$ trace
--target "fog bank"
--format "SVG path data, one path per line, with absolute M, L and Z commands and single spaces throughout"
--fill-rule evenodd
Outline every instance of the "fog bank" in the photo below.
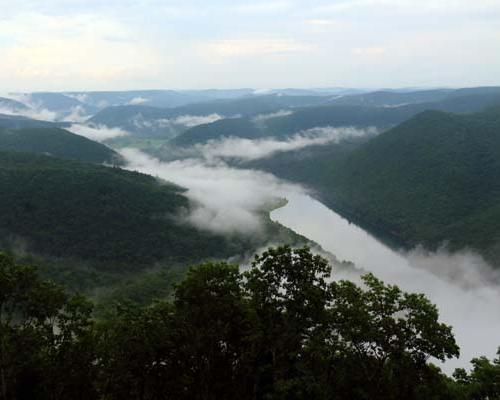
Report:
M 349 260 L 367 272 L 372 272 L 387 283 L 396 284 L 406 291 L 424 293 L 438 308 L 442 321 L 452 326 L 457 342 L 461 349 L 461 358 L 447 361 L 442 367 L 445 371 L 450 372 L 456 367 L 469 367 L 471 358 L 483 355 L 494 359 L 500 341 L 500 314 L 497 307 L 500 302 L 500 286 L 493 280 L 499 274 L 477 254 L 466 250 L 452 254 L 443 249 L 434 253 L 418 249 L 408 252 L 395 252 L 355 225 L 350 223 L 317 201 L 305 195 L 290 195 L 288 205 L 271 213 L 273 219 L 318 243 L 325 249 L 333 253 L 341 260 Z M 344 270 L 334 273 L 335 279 L 347 279 L 359 282 L 359 274 Z
M 104 125 L 98 125 L 94 126 L 79 124 L 72 124 L 67 130 L 78 135 L 84 136 L 89 139 L 101 142 L 110 139 L 118 137 L 130 135 L 128 132 L 119 128 L 110 128 Z
M 210 161 L 221 158 L 235 158 L 246 161 L 269 157 L 277 153 L 291 151 L 315 145 L 322 145 L 332 143 L 338 143 L 345 139 L 377 134 L 378 130 L 374 127 L 363 129 L 359 129 L 352 127 L 344 127 L 336 128 L 328 126 L 324 127 L 317 127 L 296 133 L 295 135 L 282 139 L 270 137 L 258 139 L 251 139 L 231 137 L 223 138 L 215 140 L 210 140 L 205 144 L 199 144 L 194 146 L 195 152 L 201 155 L 206 159 Z
M 304 193 L 303 189 L 299 186 L 283 182 L 271 174 L 253 170 L 245 170 L 232 168 L 222 161 L 209 164 L 201 159 L 187 159 L 168 162 L 162 162 L 136 149 L 127 148 L 120 151 L 127 163 L 126 168 L 155 176 L 174 183 L 188 189 L 185 194 L 191 202 L 192 209 L 190 213 L 181 217 L 187 222 L 197 227 L 219 233 L 258 234 L 262 229 L 259 211 L 277 198 L 287 197 L 293 194 Z

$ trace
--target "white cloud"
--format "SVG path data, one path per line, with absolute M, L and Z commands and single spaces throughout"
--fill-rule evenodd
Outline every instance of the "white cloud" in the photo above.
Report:
M 260 232 L 262 228 L 259 212 L 264 206 L 278 197 L 286 197 L 288 193 L 299 193 L 303 192 L 300 187 L 282 182 L 272 175 L 258 171 L 229 168 L 224 162 L 209 164 L 199 159 L 189 159 L 163 163 L 135 149 L 124 149 L 120 152 L 128 163 L 127 168 L 162 178 L 175 183 L 188 189 L 186 196 L 190 199 L 192 206 L 192 212 L 184 217 L 186 221 L 198 227 L 220 233 L 256 234 Z
M 358 56 L 380 56 L 385 54 L 387 50 L 383 47 L 368 47 L 366 48 L 354 48 L 352 51 L 353 55 Z
M 255 2 L 244 4 L 234 6 L 232 9 L 236 12 L 248 15 L 257 14 L 266 14 L 280 12 L 290 9 L 292 5 L 289 1 L 284 1 L 276 0 L 272 1 L 271 0 L 263 2 Z
M 67 130 L 78 135 L 80 135 L 96 141 L 102 141 L 118 137 L 129 135 L 129 133 L 119 128 L 110 128 L 104 125 L 93 126 L 78 124 L 72 124 Z
M 259 114 L 253 117 L 252 120 L 257 123 L 265 122 L 266 121 L 270 119 L 281 117 L 288 116 L 293 114 L 293 111 L 289 110 L 279 110 L 279 111 L 271 113 L 263 114 Z
M 184 115 L 173 118 L 145 119 L 141 113 L 139 113 L 132 118 L 132 122 L 138 129 L 149 128 L 178 128 L 179 126 L 188 127 L 193 127 L 198 125 L 211 123 L 224 118 L 224 117 L 216 113 L 205 115 Z
M 187 127 L 193 127 L 199 125 L 215 122 L 224 118 L 224 117 L 218 114 L 215 113 L 207 115 L 182 115 L 171 120 L 177 124 L 183 125 Z
M 365 12 L 380 11 L 384 11 L 388 10 L 392 13 L 404 13 L 416 15 L 423 13 L 438 12 L 445 12 L 449 15 L 460 13 L 470 14 L 476 12 L 500 11 L 500 5 L 498 1 L 494 0 L 475 0 L 473 3 L 468 0 L 442 0 L 438 1 L 432 0 L 346 0 L 320 6 L 316 9 L 322 12 L 345 12 L 361 10 Z
M 80 123 L 84 122 L 91 117 L 87 114 L 85 110 L 82 106 L 78 105 L 71 108 L 69 114 L 65 116 L 62 120 L 66 122 L 71 122 Z
M 417 249 L 407 253 L 396 252 L 384 245 L 365 231 L 336 214 L 320 203 L 307 196 L 289 196 L 289 205 L 271 213 L 273 219 L 317 242 L 325 249 L 336 255 L 339 259 L 353 261 L 357 267 L 374 274 L 388 283 L 396 284 L 406 291 L 425 294 L 438 307 L 441 321 L 451 325 L 461 352 L 461 360 L 450 360 L 444 366 L 444 370 L 449 373 L 456 367 L 469 367 L 471 358 L 483 355 L 494 357 L 499 344 L 500 316 L 498 309 L 500 298 L 499 272 L 491 267 L 478 255 L 466 250 L 456 253 L 451 253 L 441 249 L 435 253 Z M 352 272 L 337 271 L 333 278 L 355 280 L 359 279 Z
M 10 39 L 7 43 L 0 47 L 3 74 L 0 78 L 0 85 L 8 88 L 12 81 L 25 82 L 33 88 L 44 90 L 48 81 L 53 88 L 61 81 L 61 89 L 68 89 L 69 80 L 75 83 L 91 80 L 99 82 L 103 85 L 119 79 L 136 77 L 156 70 L 150 67 L 159 60 L 150 46 L 135 39 L 125 26 L 109 18 L 93 15 L 71 15 L 51 16 L 38 13 L 17 14 L 9 19 L 0 20 L 0 43 L 3 36 Z
M 330 26 L 335 24 L 336 23 L 332 20 L 328 19 L 308 19 L 310 20 L 306 20 L 306 24 L 317 26 Z
M 58 117 L 57 113 L 49 110 L 45 109 L 38 104 L 34 102 L 29 94 L 14 94 L 10 93 L 4 97 L 6 97 L 14 100 L 24 104 L 27 108 L 15 108 L 9 107 L 5 105 L 0 108 L 0 113 L 8 115 L 16 115 L 38 120 L 47 121 L 56 121 Z
M 138 105 L 143 104 L 149 101 L 148 99 L 138 96 L 140 97 L 135 97 L 128 102 L 129 105 Z
M 313 43 L 300 42 L 292 39 L 225 39 L 211 42 L 205 45 L 203 49 L 209 56 L 220 57 L 244 57 L 265 56 L 290 53 L 296 53 L 309 52 L 317 48 L 317 45 Z
M 210 140 L 206 144 L 193 146 L 197 153 L 202 155 L 209 161 L 226 158 L 236 158 L 242 160 L 253 160 L 268 157 L 276 153 L 296 150 L 310 146 L 317 145 L 323 145 L 329 143 L 337 143 L 345 139 L 353 137 L 361 137 L 369 134 L 373 135 L 377 133 L 377 128 L 359 129 L 348 127 L 339 128 L 327 127 L 319 127 L 300 132 L 293 136 L 283 140 L 273 138 L 253 139 L 237 138 L 233 137 L 225 138 L 218 140 Z

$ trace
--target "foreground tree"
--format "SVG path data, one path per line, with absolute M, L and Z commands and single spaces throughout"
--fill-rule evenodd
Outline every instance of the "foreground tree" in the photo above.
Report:
M 454 376 L 456 383 L 455 387 L 459 389 L 464 399 L 471 400 L 495 400 L 500 399 L 500 347 L 497 352 L 497 358 L 491 361 L 485 357 L 474 358 L 471 362 L 472 366 L 472 370 L 468 373 L 463 369 L 455 369 Z
M 93 357 L 84 357 L 93 347 L 90 338 L 90 321 L 91 305 L 83 298 L 76 296 L 70 299 L 61 288 L 50 282 L 41 280 L 32 266 L 17 265 L 11 257 L 0 253 L 0 399 L 64 399 L 70 397 L 76 399 L 90 398 L 92 392 L 91 373 Z
M 430 357 L 441 361 L 460 355 L 450 327 L 439 322 L 437 308 L 421 294 L 409 294 L 402 291 L 396 286 L 384 284 L 372 275 L 365 275 L 363 279 L 365 290 L 348 281 L 343 281 L 331 284 L 332 302 L 330 309 L 331 317 L 331 335 L 339 338 L 339 342 L 335 345 L 341 348 L 332 359 L 336 373 L 332 376 L 331 386 L 346 393 L 347 397 L 355 395 L 371 399 L 417 399 L 436 377 L 435 370 L 427 363 Z
M 285 246 L 268 250 L 253 260 L 252 267 L 241 273 L 237 266 L 224 263 L 208 263 L 190 268 L 184 280 L 176 286 L 172 301 L 162 300 L 145 307 L 131 304 L 118 304 L 115 313 L 98 322 L 92 319 L 92 305 L 82 296 L 69 296 L 60 288 L 39 278 L 34 268 L 15 264 L 11 257 L 0 256 L 0 400 L 39 399 L 227 400 L 281 400 L 316 399 L 320 400 L 383 399 L 483 400 L 498 398 L 499 360 L 476 359 L 471 374 L 459 369 L 454 380 L 443 375 L 439 369 L 428 362 L 430 358 L 442 360 L 459 355 L 450 327 L 439 322 L 437 309 L 422 295 L 405 293 L 396 286 L 386 285 L 371 275 L 364 276 L 362 287 L 348 281 L 335 282 L 330 279 L 331 267 L 325 259 L 312 253 L 308 248 L 295 249 Z

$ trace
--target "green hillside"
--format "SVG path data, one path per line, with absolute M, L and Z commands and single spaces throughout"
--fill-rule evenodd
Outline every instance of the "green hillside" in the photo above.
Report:
M 200 125 L 187 130 L 187 131 L 169 141 L 169 145 L 182 146 L 189 146 L 206 142 L 210 140 L 217 139 L 224 137 L 257 138 L 265 135 L 265 131 L 261 129 L 248 118 L 231 118 L 212 122 L 214 123 Z
M 426 110 L 439 110 L 460 113 L 478 112 L 488 107 L 500 105 L 500 90 L 483 91 L 456 91 L 462 95 L 449 95 L 446 99 L 439 101 L 404 105 L 396 107 L 368 106 L 360 105 L 319 105 L 294 109 L 290 115 L 280 116 L 255 123 L 252 117 L 219 120 L 210 124 L 201 125 L 188 129 L 170 141 L 170 144 L 178 146 L 187 146 L 226 136 L 253 138 L 269 136 L 276 137 L 286 137 L 301 131 L 320 126 L 351 126 L 360 128 L 371 127 L 376 127 L 382 130 L 387 130 L 405 121 Z
M 0 110 L 5 109 L 3 110 L 16 111 L 23 111 L 28 110 L 28 107 L 24 104 L 18 101 L 8 98 L 0 97 Z
M 180 221 L 179 216 L 190 208 L 181 188 L 164 182 L 160 184 L 157 179 L 150 176 L 124 170 L 39 155 L 2 152 L 0 156 L 0 236 L 5 243 L 10 242 L 23 243 L 31 253 L 54 257 L 71 258 L 100 264 L 107 267 L 120 266 L 135 269 L 158 262 L 187 263 L 208 258 L 223 258 L 242 253 L 262 245 L 271 238 L 279 240 L 281 228 L 269 221 L 267 232 L 258 238 L 218 235 L 196 229 Z
M 50 155 L 57 157 L 95 163 L 106 163 L 113 164 L 120 163 L 121 157 L 113 150 L 101 144 L 59 128 L 38 128 L 8 129 L 0 127 L 0 151 L 9 151 L 38 153 Z
M 60 127 L 66 125 L 66 123 L 58 123 L 46 121 L 32 119 L 24 116 L 16 115 L 0 114 L 0 128 L 6 128 L 15 129 L 39 127 Z
M 330 203 L 362 224 L 392 237 L 409 246 L 420 244 L 433 248 L 447 241 L 453 249 L 469 247 L 480 251 L 499 265 L 500 244 L 500 109 L 493 109 L 483 113 L 467 115 L 457 115 L 434 111 L 425 112 L 370 141 L 344 158 L 332 162 L 323 187 L 329 187 L 328 199 Z
M 273 95 L 251 96 L 234 99 L 222 99 L 189 104 L 173 108 L 162 108 L 145 105 L 127 105 L 108 107 L 102 110 L 92 117 L 88 122 L 95 125 L 105 125 L 109 127 L 119 127 L 138 137 L 169 139 L 187 130 L 189 126 L 184 126 L 181 122 L 174 120 L 178 117 L 187 116 L 203 116 L 216 114 L 221 117 L 228 118 L 239 116 L 247 117 L 258 114 L 274 112 L 283 109 L 311 106 L 323 104 L 328 100 L 328 96 L 299 96 Z

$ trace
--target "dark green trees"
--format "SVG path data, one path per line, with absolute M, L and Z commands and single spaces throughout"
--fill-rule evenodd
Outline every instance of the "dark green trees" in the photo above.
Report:
M 252 267 L 241 274 L 236 266 L 223 263 L 205 264 L 192 268 L 183 282 L 177 286 L 173 303 L 158 303 L 143 310 L 130 308 L 120 311 L 116 319 L 107 324 L 101 342 L 102 390 L 106 398 L 171 399 L 378 399 L 418 399 L 424 388 L 444 386 L 445 379 L 438 370 L 426 364 L 429 357 L 443 359 L 458 355 L 458 350 L 449 327 L 438 322 L 437 309 L 422 296 L 407 294 L 393 286 L 386 286 L 372 276 L 366 276 L 364 290 L 350 282 L 329 282 L 330 267 L 325 259 L 314 255 L 307 248 L 294 250 L 287 246 L 269 250 L 255 258 Z
M 370 274 L 364 277 L 362 287 L 348 281 L 330 281 L 330 266 L 326 260 L 307 249 L 270 248 L 255 258 L 252 267 L 241 273 L 237 266 L 224 263 L 207 263 L 191 268 L 183 281 L 176 286 L 173 300 L 157 302 L 145 307 L 124 304 L 118 305 L 114 313 L 98 321 L 91 319 L 92 305 L 79 295 L 69 297 L 60 288 L 38 278 L 33 268 L 15 264 L 10 257 L 0 256 L 0 400 L 37 399 L 231 400 L 370 399 L 453 399 L 482 400 L 498 398 L 500 373 L 498 360 L 475 359 L 472 372 L 457 370 L 454 380 L 443 375 L 438 368 L 428 363 L 430 357 L 442 360 L 458 355 L 458 349 L 449 326 L 439 323 L 437 310 L 424 296 L 402 292 L 398 287 L 385 285 Z
M 458 391 L 463 394 L 464 398 L 476 400 L 493 400 L 500 399 L 500 347 L 497 353 L 498 357 L 491 361 L 484 357 L 474 358 L 471 362 L 473 367 L 469 374 L 463 369 L 457 369 L 454 374 L 457 383 Z
M 61 288 L 47 281 L 40 280 L 34 267 L 15 264 L 12 258 L 0 253 L 0 399 L 87 399 L 92 391 L 92 365 L 94 361 L 90 316 L 93 308 L 88 301 L 80 296 L 68 297 Z

